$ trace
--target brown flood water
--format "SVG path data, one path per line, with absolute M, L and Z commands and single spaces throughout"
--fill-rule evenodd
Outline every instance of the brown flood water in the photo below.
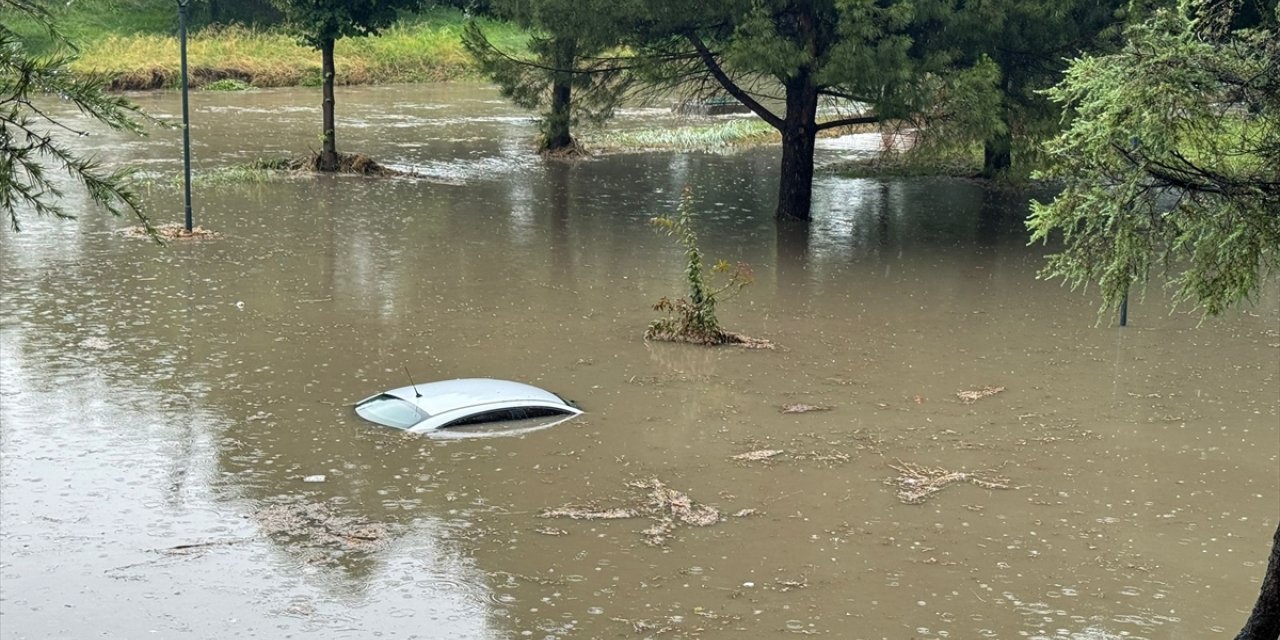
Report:
M 196 219 L 222 238 L 161 248 L 116 233 L 129 223 L 90 213 L 71 223 L 29 219 L 24 233 L 0 232 L 3 305 L 0 392 L 0 638 L 770 638 L 803 634 L 837 638 L 1207 638 L 1233 635 L 1254 600 L 1280 510 L 1280 296 L 1273 285 L 1257 304 L 1215 321 L 1169 312 L 1159 289 L 1132 304 L 1128 329 L 1095 324 L 1095 300 L 1034 279 L 1046 248 L 1025 246 L 1025 196 L 990 193 L 972 182 L 924 179 L 818 180 L 816 218 L 808 232 L 774 228 L 774 152 L 614 155 L 568 166 L 528 154 L 534 124 L 486 87 L 455 85 L 350 89 L 339 92 L 339 146 L 422 169 L 428 181 L 301 177 L 277 184 L 200 187 Z M 551 429 L 504 438 L 442 439 L 403 436 L 357 420 L 349 403 L 405 382 L 404 366 L 420 381 L 483 375 L 529 381 L 581 402 L 586 415 Z M 640 337 L 658 297 L 680 293 L 681 250 L 647 226 L 648 217 L 671 209 L 685 186 L 693 187 L 707 257 L 750 262 L 758 280 L 719 314 L 730 328 L 777 342 L 775 351 L 646 344 Z M 206 169 L 303 148 L 319 125 L 311 89 L 194 96 L 196 167 Z M 652 517 L 592 521 L 539 517 L 546 509 L 642 507 L 652 478 L 725 516 L 708 527 Z M 103 134 L 80 141 L 109 159 L 171 174 L 180 167 L 177 135 L 160 130 L 144 141 Z M 899 470 L 925 466 L 970 474 L 916 505 L 898 499 Z M 180 194 L 166 186 L 147 196 L 158 223 L 181 219 Z M 877 143 L 853 138 L 825 144 L 824 161 Z M 151 112 L 173 118 L 176 96 L 138 95 Z M 666 121 L 660 111 L 631 111 L 619 127 Z M 1005 391 L 967 404 L 956 393 L 987 387 Z M 793 403 L 830 407 L 825 412 L 781 413 Z M 762 461 L 733 458 L 759 450 L 782 451 Z

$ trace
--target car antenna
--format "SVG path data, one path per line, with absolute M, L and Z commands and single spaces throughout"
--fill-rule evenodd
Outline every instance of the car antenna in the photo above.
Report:
M 420 398 L 424 396 L 417 390 L 416 385 L 413 380 L 406 365 L 404 369 L 406 376 L 409 380 L 412 388 L 414 389 L 416 398 Z

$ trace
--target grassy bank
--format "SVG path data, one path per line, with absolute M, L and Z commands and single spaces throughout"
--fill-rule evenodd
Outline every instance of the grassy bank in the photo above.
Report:
M 86 0 L 53 11 L 55 25 L 78 46 L 81 55 L 71 68 L 77 72 L 105 72 L 115 78 L 111 87 L 116 90 L 176 87 L 180 81 L 179 45 L 176 36 L 176 11 L 169 2 L 160 7 L 152 0 Z M 339 39 L 335 51 L 336 81 L 341 84 L 391 83 L 447 80 L 474 76 L 475 68 L 460 39 L 465 19 L 461 11 L 435 10 L 404 20 L 377 36 Z M 192 31 L 188 44 L 189 72 L 192 85 L 198 87 L 224 79 L 236 79 L 258 87 L 317 85 L 320 81 L 320 52 L 299 44 L 297 37 L 278 26 L 266 27 L 214 25 Z M 514 25 L 490 22 L 483 25 L 493 41 L 503 46 L 519 47 L 526 38 Z M 12 26 L 34 50 L 50 47 L 51 39 L 37 24 L 18 22 Z
M 36 3 L 49 12 L 49 17 L 59 32 L 73 43 L 86 43 L 101 40 L 114 35 L 176 33 L 178 25 L 176 3 L 172 0 L 77 0 L 73 2 L 57 2 L 41 1 Z M 39 53 L 50 53 L 59 46 L 57 41 L 43 25 L 27 16 L 0 5 L 0 20 L 20 37 L 27 48 Z
M 743 118 L 661 129 L 647 129 L 627 131 L 609 131 L 589 132 L 582 136 L 582 142 L 589 151 L 607 153 L 638 151 L 707 151 L 729 150 L 753 146 L 772 145 L 782 142 L 780 133 L 764 121 L 756 118 Z M 833 137 L 854 133 L 864 133 L 878 130 L 873 125 L 863 125 L 825 130 L 819 133 L 819 137 Z
M 770 143 L 781 139 L 774 128 L 759 119 L 742 119 L 718 122 L 706 125 L 685 126 L 666 129 L 650 129 L 630 131 L 604 131 L 589 133 L 583 137 L 583 144 L 592 152 L 606 152 L 657 150 L 699 150 L 706 151 L 730 149 L 736 147 Z

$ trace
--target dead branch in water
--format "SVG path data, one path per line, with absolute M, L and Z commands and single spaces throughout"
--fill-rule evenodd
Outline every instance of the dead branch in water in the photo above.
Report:
M 971 404 L 980 399 L 992 396 L 1002 392 L 1006 389 L 1004 386 L 986 386 L 980 389 L 959 391 L 955 395 L 965 404 Z
M 693 526 L 710 526 L 724 519 L 719 510 L 711 506 L 694 502 L 687 494 L 670 488 L 655 477 L 646 480 L 628 482 L 625 486 L 645 492 L 639 499 L 637 503 L 622 507 L 604 508 L 589 506 L 572 505 L 544 510 L 539 517 L 596 520 L 648 517 L 655 523 L 641 532 L 649 545 L 660 545 L 670 540 L 677 525 L 681 523 Z
M 899 473 L 898 477 L 885 483 L 898 488 L 897 495 L 902 502 L 908 504 L 919 504 L 951 485 L 959 483 L 969 483 L 987 489 L 1010 489 L 1009 479 L 989 472 L 960 472 L 922 466 L 897 460 L 897 464 L 889 464 L 890 467 Z
M 796 403 L 792 404 L 785 404 L 780 407 L 780 412 L 784 414 L 829 411 L 833 407 L 826 405 L 813 405 L 801 403 Z

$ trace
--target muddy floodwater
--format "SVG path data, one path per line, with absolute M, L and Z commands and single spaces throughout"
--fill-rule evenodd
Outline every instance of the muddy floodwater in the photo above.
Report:
M 1022 221 L 1030 194 L 987 191 L 980 183 L 939 179 L 817 179 L 813 222 L 807 230 L 775 226 L 776 152 L 622 154 L 568 164 L 530 154 L 536 124 L 483 85 L 340 89 L 339 148 L 419 170 L 422 180 L 300 176 L 273 183 L 197 184 L 195 220 L 221 237 L 160 247 L 118 233 L 132 222 L 89 212 L 71 222 L 27 218 L 24 232 L 0 231 L 3 308 L 0 349 L 0 638 L 786 638 L 1208 638 L 1234 635 L 1255 599 L 1280 509 L 1280 299 L 1274 282 L 1255 303 L 1213 321 L 1169 309 L 1159 287 L 1132 301 L 1127 329 L 1097 320 L 1095 299 L 1034 278 L 1049 247 L 1028 247 Z M 577 401 L 587 413 L 553 428 L 493 438 L 411 437 L 358 420 L 350 404 L 375 392 L 407 384 L 405 368 L 418 382 L 479 375 L 531 382 Z M 719 310 L 727 328 L 776 342 L 774 350 L 644 343 L 656 300 L 681 293 L 682 250 L 646 222 L 671 209 L 689 186 L 707 258 L 750 263 L 756 282 Z M 303 150 L 317 143 L 318 89 L 194 94 L 194 163 L 198 172 Z M 144 140 L 100 132 L 75 144 L 161 176 L 144 198 L 157 223 L 181 221 L 179 135 L 159 129 Z M 823 140 L 820 163 L 867 152 L 878 137 Z M 616 127 L 671 125 L 664 109 L 624 111 Z M 176 94 L 134 96 L 151 114 L 176 119 Z

